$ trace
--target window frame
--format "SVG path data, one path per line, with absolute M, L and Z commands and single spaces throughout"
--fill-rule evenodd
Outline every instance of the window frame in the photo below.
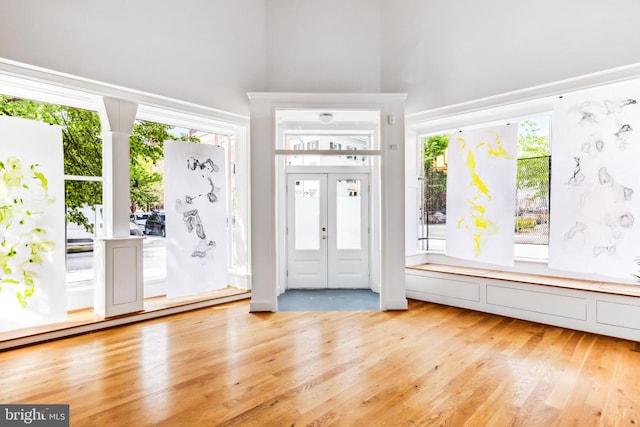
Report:
M 249 182 L 250 178 L 249 165 L 249 116 L 227 112 L 204 106 L 100 82 L 77 77 L 40 68 L 5 60 L 0 57 L 0 93 L 41 102 L 100 112 L 105 108 L 103 98 L 111 97 L 129 100 L 137 104 L 136 119 L 148 120 L 162 123 L 169 122 L 173 125 L 184 128 L 198 129 L 212 133 L 228 135 L 236 148 L 236 157 L 231 165 L 236 186 L 241 189 L 233 211 L 229 216 L 229 221 L 234 231 L 235 239 L 233 243 L 239 246 L 237 264 L 229 265 L 229 284 L 240 289 L 250 289 L 250 221 Z M 93 287 L 67 287 L 67 311 L 93 306 Z M 69 176 L 70 180 L 78 180 L 103 181 L 102 177 L 91 177 Z
M 417 235 L 418 245 L 421 251 L 428 253 L 446 253 L 446 238 L 429 238 L 429 223 L 424 224 L 424 218 L 427 218 L 422 211 L 424 207 L 424 199 L 425 185 L 427 181 L 423 158 L 426 139 L 432 136 L 441 135 L 450 135 L 463 130 L 465 131 L 493 126 L 499 124 L 510 123 L 515 124 L 519 127 L 522 122 L 545 117 L 548 121 L 549 151 L 549 164 L 551 168 L 551 141 L 552 125 L 551 121 L 552 111 L 548 110 L 542 113 L 537 113 L 486 123 L 481 123 L 473 121 L 474 125 L 446 129 L 424 133 L 418 133 L 417 138 L 417 149 L 416 156 L 419 161 L 418 170 L 419 174 L 418 179 L 420 183 L 419 188 L 418 203 L 419 209 L 417 213 L 419 226 Z M 514 257 L 518 259 L 548 262 L 548 240 L 546 244 L 530 244 L 514 242 Z M 515 211 L 517 207 L 514 203 L 514 222 L 516 218 Z M 550 195 L 550 179 L 547 191 Z M 423 235 L 423 227 L 426 227 L 426 234 Z M 549 206 L 548 212 L 549 216 L 552 208 Z M 519 156 L 516 160 L 522 160 Z
M 524 259 L 516 257 L 513 267 L 497 267 L 491 264 L 462 260 L 447 256 L 443 253 L 421 251 L 418 246 L 416 217 L 418 192 L 419 161 L 418 152 L 419 135 L 440 132 L 464 126 L 472 126 L 482 123 L 489 124 L 503 121 L 515 117 L 519 118 L 551 112 L 556 98 L 570 92 L 575 92 L 640 78 L 640 64 L 634 64 L 558 81 L 491 96 L 448 106 L 407 114 L 405 118 L 407 151 L 406 174 L 407 195 L 414 194 L 406 199 L 407 212 L 406 221 L 406 265 L 429 263 L 480 268 L 578 279 L 610 281 L 608 276 L 554 270 L 549 268 L 546 260 Z

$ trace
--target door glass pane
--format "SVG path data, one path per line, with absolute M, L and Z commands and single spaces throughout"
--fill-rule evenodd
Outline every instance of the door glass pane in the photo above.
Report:
M 336 245 L 338 250 L 342 249 L 357 250 L 361 249 L 361 184 L 360 180 L 341 179 L 336 181 Z
M 295 210 L 294 214 L 295 224 L 295 250 L 318 250 L 320 247 L 320 180 L 297 180 L 295 183 Z

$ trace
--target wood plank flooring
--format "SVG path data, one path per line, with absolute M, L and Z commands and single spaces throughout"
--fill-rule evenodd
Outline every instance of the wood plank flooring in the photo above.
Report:
M 0 351 L 11 348 L 15 348 L 22 345 L 42 342 L 61 337 L 76 335 L 81 332 L 107 329 L 115 324 L 119 325 L 131 323 L 142 320 L 165 316 L 169 314 L 187 311 L 198 308 L 213 306 L 228 301 L 250 298 L 250 291 L 227 286 L 226 288 L 216 290 L 192 296 L 187 296 L 168 299 L 164 296 L 153 297 L 144 299 L 144 311 L 113 317 L 105 319 L 96 314 L 92 307 L 68 312 L 67 317 L 63 322 L 51 323 L 31 327 L 0 332 Z
M 640 347 L 637 343 L 430 303 L 410 300 L 408 312 L 289 312 L 250 314 L 247 300 L 0 353 L 0 403 L 70 403 L 71 426 L 322 426 L 326 425 L 347 426 L 628 426 L 640 423 Z

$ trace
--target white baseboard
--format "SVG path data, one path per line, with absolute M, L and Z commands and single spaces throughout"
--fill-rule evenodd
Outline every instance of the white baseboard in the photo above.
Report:
M 157 318 L 180 313 L 197 309 L 209 307 L 226 303 L 245 299 L 251 296 L 246 294 L 240 294 L 221 298 L 193 303 L 154 311 L 137 313 L 131 315 L 104 320 L 96 323 L 90 323 L 44 333 L 6 341 L 0 343 L 0 351 L 4 350 L 72 336 L 110 328 L 123 325 Z
M 394 310 L 407 310 L 408 308 L 408 302 L 406 298 L 396 300 L 386 301 L 383 304 L 381 300 L 381 310 L 385 311 Z
M 593 291 L 506 280 L 497 280 L 484 277 L 464 276 L 458 274 L 411 270 L 406 270 L 407 298 L 481 311 L 546 324 L 605 335 L 636 341 L 640 341 L 640 296 L 624 295 Z
M 271 301 L 254 301 L 253 298 L 250 304 L 250 312 L 254 313 L 255 312 L 274 312 L 276 311 L 276 307 L 274 305 Z

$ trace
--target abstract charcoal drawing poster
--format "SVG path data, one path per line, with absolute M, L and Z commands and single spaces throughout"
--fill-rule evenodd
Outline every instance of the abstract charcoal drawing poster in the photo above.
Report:
M 62 321 L 67 317 L 66 290 L 64 212 L 63 160 L 62 132 L 59 127 L 39 122 L 11 117 L 0 116 L 0 331 Z
M 514 218 L 515 202 L 517 125 L 504 125 L 494 127 L 455 133 L 451 135 L 448 147 L 449 159 L 447 185 L 447 255 L 454 257 L 502 265 L 513 265 L 514 253 Z
M 167 298 L 197 294 L 223 288 L 227 286 L 226 188 L 224 148 L 212 145 L 185 142 L 167 141 L 165 145 L 165 203 L 167 254 Z
M 637 222 L 639 213 L 640 183 L 640 84 L 636 82 L 627 82 L 574 93 L 558 99 L 555 104 L 553 118 L 551 204 L 549 258 L 549 266 L 556 269 L 612 276 L 627 282 L 636 282 L 639 268 L 636 262 L 640 254 L 640 226 Z

